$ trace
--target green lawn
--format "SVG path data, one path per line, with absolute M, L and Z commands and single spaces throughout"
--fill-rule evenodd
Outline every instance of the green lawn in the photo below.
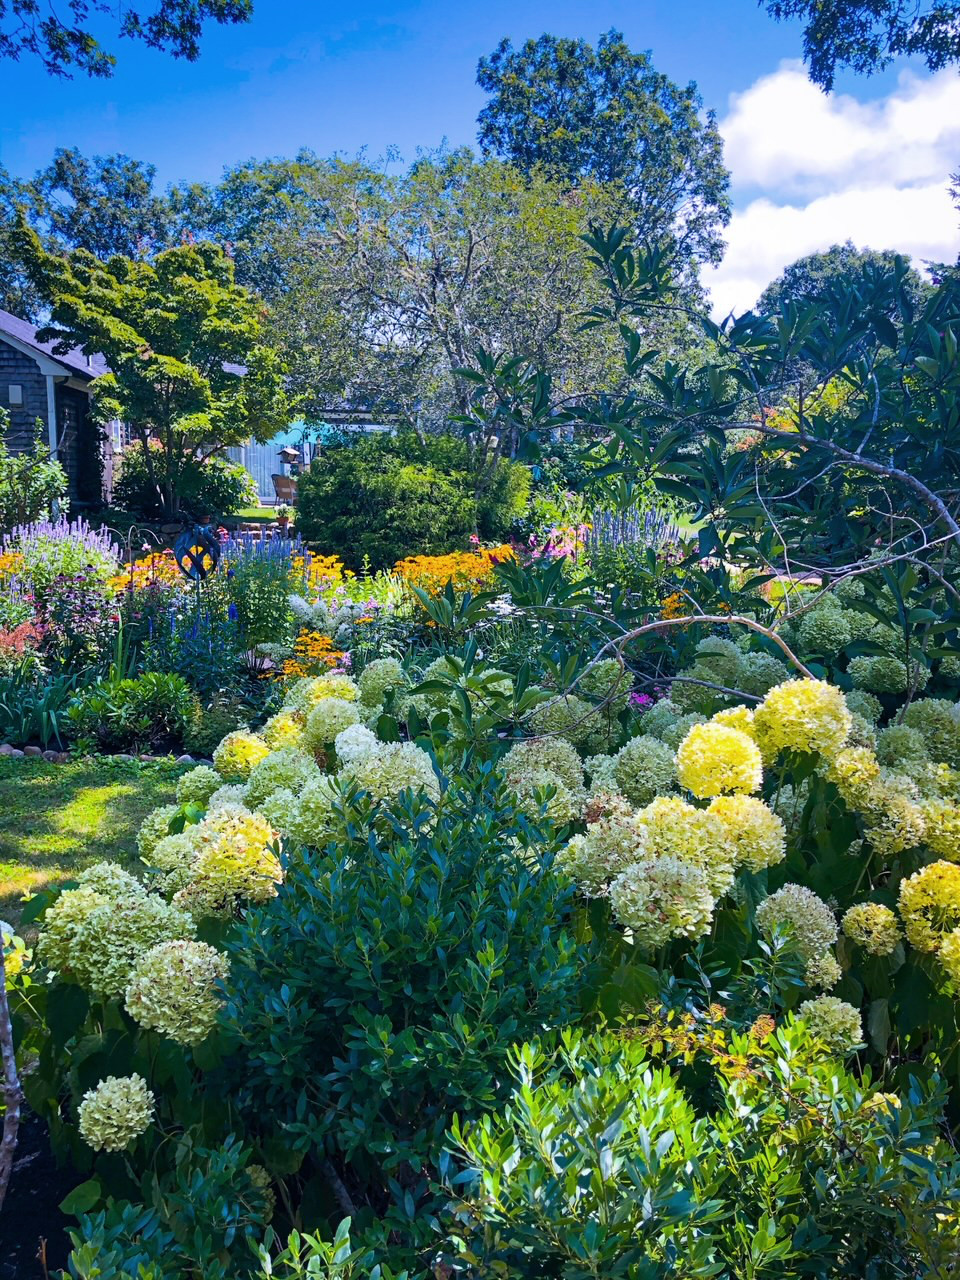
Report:
M 67 879 L 92 862 L 108 858 L 135 867 L 137 860 L 135 837 L 142 818 L 155 807 L 173 801 L 177 778 L 184 771 L 168 764 L 80 761 L 59 765 L 33 760 L 0 760 L 0 917 L 13 924 L 19 919 L 22 898 L 50 884 Z
M 242 508 L 235 513 L 236 518 L 247 520 L 268 520 L 272 521 L 276 519 L 277 507 L 251 506 Z M 291 507 L 289 512 L 292 523 L 295 518 L 295 513 Z

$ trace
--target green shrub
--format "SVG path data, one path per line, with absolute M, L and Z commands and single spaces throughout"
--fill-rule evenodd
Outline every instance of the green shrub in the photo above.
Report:
M 913 1087 L 901 1105 L 886 1103 L 818 1049 L 801 1022 L 776 1031 L 728 1035 L 721 1026 L 702 1022 L 699 1035 L 692 1019 L 673 1028 L 678 1063 L 690 1059 L 687 1088 L 637 1040 L 569 1034 L 556 1055 L 533 1043 L 515 1053 L 516 1087 L 502 1112 L 471 1123 L 455 1122 L 452 1135 L 459 1160 L 447 1161 L 461 1260 L 476 1280 L 544 1277 L 664 1280 L 676 1276 L 751 1276 L 755 1280 L 946 1275 L 957 1246 L 956 1221 L 960 1174 L 957 1155 L 938 1135 L 940 1095 Z
M 114 680 L 95 685 L 82 691 L 68 710 L 67 715 L 72 736 L 89 741 L 103 751 L 127 751 L 151 748 L 168 749 L 183 742 L 185 730 L 196 714 L 198 703 L 196 695 L 181 676 L 151 671 L 132 679 Z
M 35 523 L 50 514 L 51 505 L 66 494 L 68 487 L 68 478 L 61 464 L 51 457 L 49 448 L 44 441 L 42 422 L 38 419 L 32 449 L 14 456 L 9 450 L 5 435 L 9 427 L 9 414 L 0 408 L 0 534 L 7 533 L 16 526 Z
M 199 520 L 229 516 L 245 506 L 255 504 L 258 499 L 252 477 L 242 465 L 222 457 L 212 457 L 203 462 L 188 458 L 178 479 L 176 487 L 182 515 Z M 129 513 L 145 519 L 160 519 L 164 516 L 162 498 L 155 485 L 151 484 L 142 444 L 133 443 L 122 452 L 114 481 L 113 498 L 114 504 Z M 162 454 L 162 446 L 156 443 L 149 446 L 154 453 Z M 156 463 L 157 475 L 163 470 L 159 459 Z
M 424 446 L 413 436 L 388 437 L 377 435 L 326 449 L 299 480 L 297 527 L 303 538 L 329 554 L 339 554 L 350 568 L 358 569 L 367 556 L 374 568 L 389 568 L 399 559 L 412 554 L 443 553 L 466 545 L 470 534 L 477 533 L 484 541 L 504 539 L 514 518 L 525 508 L 529 492 L 529 473 L 521 465 L 501 460 L 479 492 L 470 473 L 465 445 L 453 437 L 430 438 Z
M 476 783 L 452 782 L 438 806 L 414 796 L 381 807 L 375 823 L 359 804 L 328 853 L 298 852 L 291 858 L 283 890 L 270 904 L 247 913 L 232 944 L 231 998 L 225 1016 L 226 1029 L 238 1045 L 234 1078 L 227 1086 L 241 1108 L 247 1138 L 303 1179 L 368 1207 L 364 1221 L 396 1236 L 391 1266 L 409 1265 L 411 1252 L 431 1246 L 430 1216 L 443 1204 L 435 1173 L 452 1115 L 476 1116 L 500 1099 L 509 1049 L 514 1040 L 566 1023 L 577 1016 L 582 951 L 568 934 L 572 904 L 569 886 L 547 870 L 527 867 L 511 845 L 528 827 L 490 775 Z
M 215 702 L 207 707 L 195 706 L 184 729 L 183 740 L 185 751 L 194 755 L 212 757 L 213 752 L 223 738 L 238 728 L 246 725 L 249 718 L 249 711 L 245 711 L 241 704 L 229 702 Z

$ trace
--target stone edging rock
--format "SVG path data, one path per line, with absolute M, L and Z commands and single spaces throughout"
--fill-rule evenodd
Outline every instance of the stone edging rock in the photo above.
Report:
M 59 752 L 51 750 L 43 750 L 36 746 L 28 746 L 22 749 L 17 748 L 8 743 L 2 743 L 0 747 L 0 758 L 21 758 L 42 759 L 47 762 L 60 764 L 67 763 L 76 758 L 68 752 Z M 212 764 L 212 760 L 185 754 L 175 757 L 146 754 L 136 755 L 124 753 L 102 754 L 88 758 L 121 762 L 155 762 L 163 760 L 171 760 L 175 765 Z

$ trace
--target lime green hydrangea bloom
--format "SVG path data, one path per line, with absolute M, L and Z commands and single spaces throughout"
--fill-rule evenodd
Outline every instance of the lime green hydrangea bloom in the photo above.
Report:
M 195 804 L 205 808 L 211 795 L 221 787 L 223 781 L 216 769 L 206 765 L 200 765 L 186 773 L 178 780 L 176 792 L 177 801 L 180 805 Z
M 135 966 L 125 993 L 126 1009 L 142 1027 L 156 1030 L 180 1044 L 195 1044 L 205 1039 L 214 1026 L 221 1001 L 216 984 L 225 981 L 229 973 L 229 962 L 225 956 L 205 943 L 188 940 L 160 943 L 140 957 Z
M 287 709 L 282 709 L 267 720 L 260 731 L 264 741 L 273 753 L 284 748 L 302 748 L 304 719 L 300 713 Z
M 787 883 L 760 903 L 756 910 L 756 923 L 761 932 L 771 938 L 777 928 L 786 926 L 799 955 L 806 960 L 827 953 L 837 941 L 838 932 L 836 920 L 829 906 L 810 889 L 794 883 Z
M 78 1117 L 80 1137 L 94 1150 L 122 1151 L 149 1128 L 155 1114 L 155 1098 L 141 1075 L 133 1074 L 127 1077 L 110 1076 L 85 1093 L 79 1107 Z
M 831 996 L 820 996 L 815 999 L 802 1002 L 799 1008 L 799 1016 L 806 1024 L 809 1030 L 823 1042 L 832 1053 L 847 1054 L 856 1048 L 863 1042 L 863 1030 L 859 1011 L 847 1002 Z
M 612 881 L 609 892 L 611 908 L 616 919 L 632 931 L 636 944 L 647 950 L 655 950 L 673 938 L 700 938 L 709 931 L 715 902 L 705 873 L 700 866 L 673 855 L 664 855 L 631 864 Z
M 891 954 L 899 944 L 902 935 L 894 912 L 880 903 L 865 902 L 852 905 L 843 916 L 842 927 L 844 934 L 852 941 L 861 946 L 870 954 L 876 956 L 886 956 Z
M 321 699 L 315 702 L 308 714 L 304 732 L 304 741 L 307 748 L 317 754 L 322 754 L 324 750 L 330 748 L 339 734 L 352 725 L 360 723 L 359 707 L 352 702 L 337 698 L 331 697 Z
M 584 785 L 584 769 L 579 755 L 571 743 L 561 738 L 522 740 L 514 743 L 507 752 L 500 763 L 500 770 L 504 776 L 523 774 L 533 768 L 546 768 L 555 773 L 570 791 L 580 791 Z
M 394 657 L 383 657 L 368 663 L 358 677 L 358 686 L 362 701 L 372 707 L 381 705 L 389 691 L 395 689 L 404 688 L 408 683 L 406 675 L 400 662 Z
M 137 836 L 137 845 L 141 860 L 148 861 L 157 843 L 170 833 L 170 822 L 180 814 L 180 805 L 166 805 L 158 808 L 149 813 L 141 824 Z
M 654 737 L 644 734 L 630 740 L 614 757 L 613 774 L 617 789 L 634 804 L 640 806 L 650 803 L 657 795 L 673 791 L 676 784 L 676 767 L 674 753 L 669 746 Z
M 268 797 L 278 790 L 287 789 L 297 794 L 304 786 L 321 772 L 313 758 L 296 747 L 284 747 L 265 756 L 253 768 L 246 786 L 245 797 L 248 808 L 258 809 Z
M 755 873 L 781 862 L 785 856 L 786 832 L 783 820 L 761 800 L 754 796 L 739 795 L 717 796 L 707 810 L 723 823 L 726 838 L 732 849 L 734 866 L 738 868 L 744 867 Z
M 960 865 L 943 860 L 921 867 L 917 872 L 901 881 L 899 892 L 899 911 L 908 940 L 919 951 L 931 953 L 938 950 L 945 935 L 960 927 Z

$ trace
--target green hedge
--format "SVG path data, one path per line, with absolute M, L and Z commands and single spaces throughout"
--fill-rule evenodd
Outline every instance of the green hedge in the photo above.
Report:
M 430 438 L 424 445 L 412 433 L 395 436 L 369 436 L 325 448 L 299 481 L 297 527 L 304 539 L 325 553 L 339 555 L 349 567 L 358 569 L 366 556 L 374 568 L 386 568 L 407 555 L 439 553 L 466 547 L 469 535 L 477 533 L 483 541 L 502 540 L 527 504 L 530 487 L 529 470 L 518 464 L 500 460 L 480 492 L 469 469 L 465 443 L 451 436 Z

